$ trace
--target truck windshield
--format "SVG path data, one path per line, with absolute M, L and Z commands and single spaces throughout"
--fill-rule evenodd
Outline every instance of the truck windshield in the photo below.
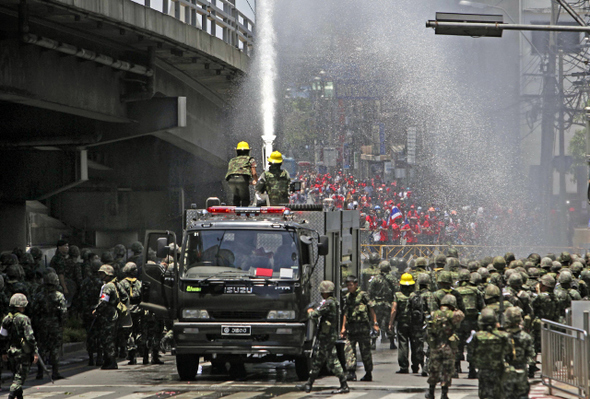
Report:
M 189 233 L 184 252 L 184 266 L 182 276 L 188 278 L 208 278 L 219 275 L 219 278 L 234 278 L 241 275 L 277 279 L 297 279 L 299 274 L 299 248 L 297 244 L 297 233 L 292 231 L 234 230 L 202 230 Z

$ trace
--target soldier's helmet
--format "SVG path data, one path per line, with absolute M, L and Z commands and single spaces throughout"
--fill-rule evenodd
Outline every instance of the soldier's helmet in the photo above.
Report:
M 101 261 L 103 264 L 112 263 L 114 260 L 113 254 L 111 252 L 107 251 L 108 252 L 103 252 L 101 256 Z
M 499 289 L 496 285 L 492 284 L 488 284 L 484 292 L 484 299 L 487 300 L 494 298 L 499 298 L 501 294 Z
M 123 273 L 130 276 L 135 276 L 137 272 L 137 265 L 133 262 L 127 262 L 125 266 L 123 268 Z
M 126 250 L 125 246 L 121 244 L 117 244 L 113 249 L 113 252 L 116 257 L 124 257 L 126 253 Z
M 558 278 L 558 281 L 561 285 L 566 284 L 571 284 L 573 280 L 572 273 L 567 270 L 563 270 L 565 271 L 561 271 Z
M 414 285 L 415 283 L 415 282 L 412 275 L 408 273 L 404 273 L 401 277 L 400 281 L 400 285 L 408 286 L 410 285 Z
M 562 268 L 562 264 L 558 261 L 553 261 L 552 264 L 551 268 L 551 272 L 558 273 Z
M 512 287 L 521 287 L 523 283 L 522 277 L 520 273 L 516 272 L 513 272 L 508 279 L 508 285 L 510 285 Z
M 447 257 L 449 257 L 457 259 L 459 258 L 458 250 L 454 247 L 449 247 L 447 251 Z
M 478 273 L 476 272 L 474 272 L 470 274 L 470 283 L 474 285 L 477 285 L 481 284 L 482 280 L 482 276 Z
M 546 274 L 541 277 L 541 284 L 549 288 L 554 288 L 556 283 L 554 277 L 548 274 Z
M 461 281 L 469 281 L 470 279 L 470 272 L 466 269 L 461 269 L 458 273 L 458 280 Z
M 59 279 L 56 273 L 51 272 L 44 275 L 43 280 L 46 285 L 48 285 L 59 286 L 60 284 Z
M 98 272 L 101 273 L 99 272 L 105 273 L 105 274 L 110 276 L 114 276 L 114 271 L 113 267 L 109 265 L 104 264 L 99 268 Z
M 524 267 L 524 263 L 519 259 L 518 260 L 514 260 L 510 262 L 510 268 L 516 269 L 517 268 L 522 268 Z
M 9 306 L 18 307 L 25 307 L 28 305 L 28 301 L 26 296 L 24 294 L 20 293 L 15 293 L 10 299 Z
M 477 271 L 477 273 L 483 278 L 481 279 L 487 280 L 488 276 L 489 278 L 489 273 L 488 269 L 484 267 L 480 267 Z
M 136 254 L 139 254 L 143 252 L 144 248 L 142 244 L 138 241 L 131 243 L 130 249 Z
M 36 247 L 31 247 L 29 251 L 35 260 L 38 260 L 42 258 L 43 257 L 43 253 L 40 248 Z
M 418 276 L 417 280 L 417 284 L 420 285 L 430 285 L 430 278 L 428 274 L 424 273 L 420 273 Z
M 515 254 L 511 252 L 507 252 L 504 256 L 504 258 L 507 264 L 511 264 L 509 263 L 513 261 L 517 258 L 515 258 Z
M 451 273 L 448 271 L 443 271 L 439 273 L 437 281 L 439 283 L 445 283 L 452 284 L 453 282 Z
M 490 274 L 499 271 L 492 265 L 494 264 L 489 264 L 487 267 L 487 269 Z
M 480 265 L 481 264 L 477 261 L 473 260 L 469 262 L 467 267 L 470 272 L 475 272 L 479 269 Z
M 493 309 L 488 308 L 484 308 L 481 312 L 481 313 L 478 319 L 478 324 L 480 324 L 480 326 L 488 326 L 495 325 L 497 321 L 496 316 L 493 310 Z
M 33 256 L 29 253 L 24 253 L 21 258 L 21 259 L 20 263 L 23 265 L 34 265 L 35 263 Z
M 391 267 L 388 261 L 381 261 L 379 264 L 379 268 L 382 273 L 388 273 L 391 271 Z
M 407 261 L 403 258 L 398 258 L 398 271 L 405 271 L 408 267 Z
M 459 266 L 459 260 L 456 258 L 452 257 L 448 257 L 446 263 L 447 261 L 445 271 L 448 267 L 448 270 L 453 271 L 455 271 Z
M 527 269 L 527 272 L 530 268 L 535 267 L 536 267 L 534 263 L 532 261 L 528 260 L 526 260 L 523 265 L 526 271 Z
M 69 249 L 68 253 L 71 258 L 78 258 L 80 255 L 80 250 L 78 246 L 72 245 L 68 247 L 70 248 Z
M 547 268 L 547 269 L 551 268 L 552 264 L 552 260 L 548 257 L 543 257 L 541 260 L 540 264 L 542 268 Z
M 453 307 L 454 310 L 457 306 L 456 297 L 450 294 L 446 294 L 441 300 L 441 306 L 448 306 Z
M 531 278 L 536 279 L 538 278 L 540 273 L 538 269 L 535 267 L 530 267 L 532 268 L 528 269 L 528 273 Z
M 335 286 L 333 282 L 326 280 L 325 280 L 321 282 L 319 286 L 320 293 L 333 293 L 335 289 Z
M 511 306 L 506 309 L 504 313 L 504 317 L 505 321 L 508 326 L 515 326 L 520 324 L 522 320 L 522 312 L 519 306 Z
M 569 252 L 565 251 L 560 254 L 560 256 L 559 261 L 564 265 L 569 265 L 571 261 L 571 256 Z
M 485 256 L 481 261 L 481 266 L 487 268 L 488 266 L 489 265 L 493 263 L 493 258 L 490 256 Z
M 369 255 L 369 263 L 373 265 L 377 265 L 381 260 L 380 255 L 374 252 Z
M 545 256 L 550 258 L 552 262 L 556 260 L 557 260 L 556 255 L 553 253 L 549 253 Z
M 578 275 L 582 272 L 583 267 L 582 263 L 579 261 L 574 261 L 570 266 L 570 270 L 571 270 L 573 274 Z
M 435 261 L 436 266 L 440 268 L 440 267 L 444 267 L 446 263 L 446 256 L 441 254 L 436 256 Z
M 415 262 L 415 266 L 418 267 L 425 267 L 427 266 L 427 262 L 426 258 L 422 257 L 418 257 Z
M 506 265 L 506 260 L 501 256 L 496 256 L 493 260 L 493 262 L 492 263 L 494 268 L 498 271 L 502 271 L 505 269 Z
M 541 257 L 539 254 L 535 253 L 532 253 L 527 257 L 534 265 L 538 265 L 541 259 Z
M 585 281 L 590 281 L 590 270 L 589 270 L 586 269 L 581 272 L 580 277 L 582 279 Z
M 20 269 L 18 265 L 14 264 L 12 265 L 11 265 L 7 268 L 5 274 L 6 272 L 7 277 L 12 278 L 20 278 L 21 274 L 20 273 Z

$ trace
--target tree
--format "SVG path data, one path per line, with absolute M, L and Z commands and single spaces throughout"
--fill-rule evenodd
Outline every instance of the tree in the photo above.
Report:
M 586 129 L 582 129 L 576 131 L 569 143 L 568 149 L 573 159 L 572 165 L 570 167 L 569 172 L 572 176 L 572 181 L 576 182 L 576 168 L 580 166 L 586 166 Z

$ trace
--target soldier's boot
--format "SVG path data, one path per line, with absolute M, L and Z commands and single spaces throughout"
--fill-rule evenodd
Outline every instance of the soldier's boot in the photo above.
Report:
M 469 366 L 468 379 L 476 379 L 478 378 L 477 373 L 477 371 L 474 365 L 470 364 Z
M 159 351 L 158 350 L 154 350 L 152 353 L 152 357 L 151 364 L 164 364 L 164 362 L 160 359 L 159 355 Z
M 449 399 L 448 397 L 448 393 L 449 387 L 447 386 L 442 386 L 442 390 L 441 399 Z
M 98 366 L 102 366 L 104 363 L 102 352 L 102 351 L 99 350 L 97 353 L 95 365 Z
M 94 358 L 94 353 L 89 351 L 88 354 L 89 358 L 88 362 L 88 366 L 93 366 L 95 365 Z
M 367 373 L 359 380 L 362 381 L 369 382 L 373 381 L 372 378 L 372 373 L 370 370 L 369 372 L 365 372 Z
M 135 365 L 137 364 L 136 355 L 136 351 L 134 350 L 130 350 L 129 353 L 129 360 L 128 365 Z
M 429 385 L 429 389 L 427 393 L 425 394 L 425 398 L 428 399 L 435 399 L 435 385 Z
M 145 347 L 143 354 L 143 364 L 145 365 L 149 364 L 149 350 L 146 348 Z
M 62 376 L 59 372 L 59 366 L 56 360 L 56 364 L 53 365 L 52 372 L 52 379 L 54 380 L 58 380 L 66 378 Z
M 14 392 L 10 392 L 8 398 L 9 399 L 13 399 L 17 398 L 16 393 Z
M 461 364 L 460 360 L 455 362 L 455 366 L 456 372 L 457 374 L 462 373 Z
M 345 377 L 344 379 L 340 381 L 340 388 L 331 392 L 333 394 L 340 394 L 349 393 L 350 391 Z
M 377 338 L 372 338 L 371 343 L 371 350 L 376 350 L 376 342 Z
M 37 373 L 35 378 L 38 380 L 44 379 L 43 378 L 43 371 L 42 367 L 38 362 L 37 365 Z
M 357 378 L 356 373 L 353 369 L 353 371 L 350 371 L 347 376 L 347 381 L 357 381 Z
M 390 340 L 390 349 L 397 349 L 397 347 L 395 343 L 393 336 Z
M 296 389 L 303 391 L 304 391 L 307 393 L 311 392 L 313 384 L 313 383 L 315 379 L 310 376 L 308 380 L 303 384 L 296 385 Z

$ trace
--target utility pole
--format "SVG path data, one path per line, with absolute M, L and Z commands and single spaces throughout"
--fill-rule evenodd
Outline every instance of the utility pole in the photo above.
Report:
M 541 134 L 540 174 L 538 184 L 541 190 L 542 209 L 545 216 L 544 229 L 546 235 L 545 240 L 550 239 L 550 221 L 549 217 L 550 213 L 551 201 L 553 193 L 553 160 L 554 152 L 553 150 L 555 135 L 556 92 L 556 81 L 555 77 L 556 69 L 556 33 L 552 31 L 549 34 L 549 42 L 547 51 L 548 55 L 546 69 L 544 73 L 542 96 L 543 100 Z M 558 6 L 555 2 L 551 2 L 551 25 L 555 25 L 557 21 L 558 11 Z
M 568 229 L 566 215 L 569 213 L 566 205 L 566 176 L 565 147 L 565 125 L 564 116 L 565 112 L 564 79 L 564 58 L 563 49 L 558 49 L 558 67 L 559 103 L 559 133 L 558 137 L 559 145 L 559 201 L 558 212 L 560 212 L 560 231 L 565 233 Z M 567 241 L 567 233 L 561 237 L 564 243 Z

